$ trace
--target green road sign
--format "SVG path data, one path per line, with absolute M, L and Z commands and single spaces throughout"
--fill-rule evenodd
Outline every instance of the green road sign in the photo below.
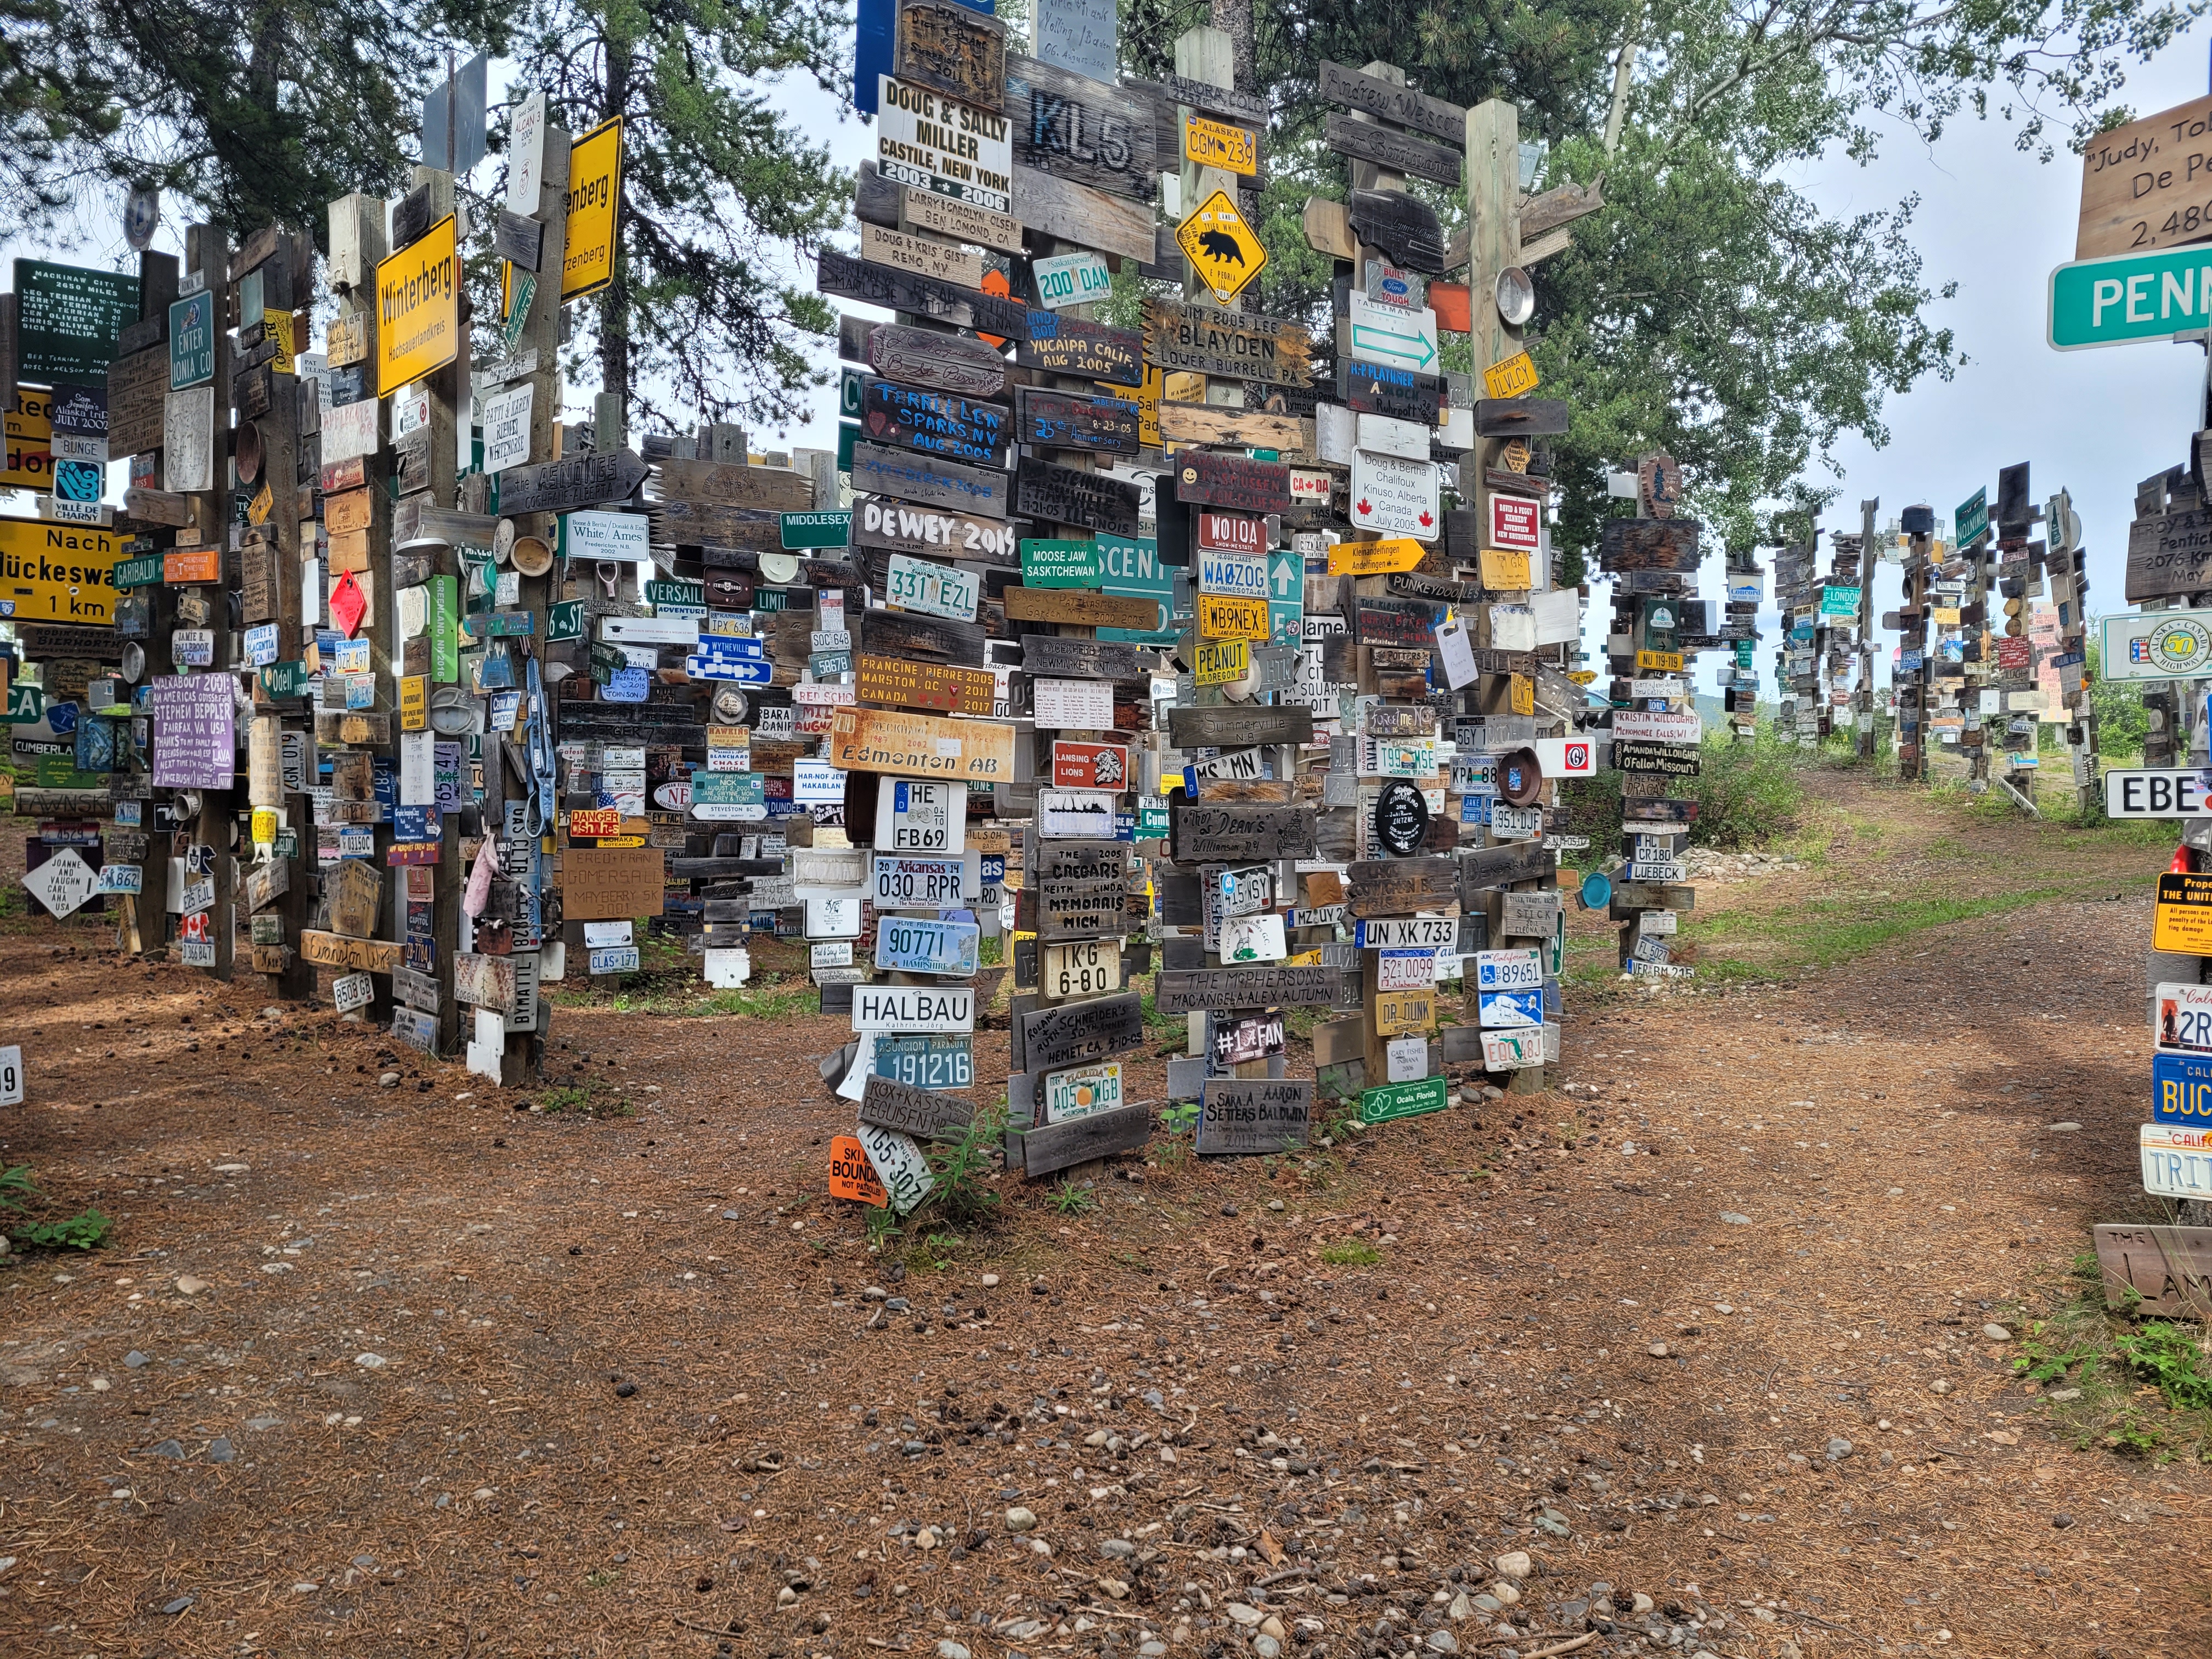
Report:
M 2049 279 L 2049 342 L 2055 349 L 2067 350 L 2172 338 L 2212 327 L 2212 252 L 2198 245 L 2070 263 L 2055 267 Z
M 780 535 L 782 547 L 787 550 L 845 547 L 849 545 L 853 514 L 847 509 L 805 512 L 786 512 L 780 514 Z
M 1987 528 L 1989 519 L 1986 486 L 1960 504 L 1954 514 L 1954 548 L 1968 545 Z

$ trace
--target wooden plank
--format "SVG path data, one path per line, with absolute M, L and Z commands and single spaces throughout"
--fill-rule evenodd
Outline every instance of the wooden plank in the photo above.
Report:
M 714 547 L 772 551 L 781 550 L 781 516 L 775 511 L 679 500 L 652 503 L 649 511 L 649 538 L 653 544 L 671 546 Z
M 1006 360 L 983 341 L 899 325 L 868 324 L 864 343 L 865 360 L 877 373 L 894 381 L 976 398 L 1003 398 L 1008 384 Z
M 1148 200 L 1142 203 L 1101 191 L 1018 162 L 1013 169 L 1012 204 L 1014 216 L 1028 229 L 1141 263 L 1152 258 L 1155 246 L 1153 210 Z
M 1314 1095 L 1313 1079 L 1206 1079 L 1193 1146 L 1200 1155 L 1266 1155 L 1307 1145 Z
M 1077 589 L 1034 589 L 1020 586 L 1008 586 L 1000 596 L 1009 621 L 1049 622 L 1089 626 L 1147 629 L 1157 626 L 1159 606 L 1155 599 L 1107 594 Z
M 1148 678 L 1148 653 L 1134 643 L 1024 633 L 1023 639 L 1023 672 L 1042 678 L 1132 680 Z
M 882 656 L 933 659 L 957 665 L 979 666 L 985 661 L 985 630 L 976 624 L 911 613 L 872 610 L 861 614 L 858 646 Z
M 871 375 L 864 380 L 860 389 L 861 429 L 871 439 L 951 460 L 1002 468 L 1012 441 L 1012 408 L 1009 405 L 931 389 L 909 386 Z
M 858 441 L 853 446 L 852 477 L 854 491 L 956 509 L 964 513 L 1001 520 L 1009 515 L 1012 496 L 1012 475 L 995 469 L 982 469 Z
M 994 111 L 1006 107 L 1007 66 L 1004 24 L 994 17 L 975 11 L 951 0 L 902 0 L 896 19 L 892 74 L 898 79 L 914 81 Z
M 1282 806 L 1174 803 L 1170 809 L 1170 843 L 1172 860 L 1179 864 L 1305 858 L 1315 856 L 1315 812 L 1312 807 L 1297 805 Z
M 1287 320 L 1224 311 L 1207 305 L 1155 298 L 1146 303 L 1145 360 L 1169 372 L 1189 372 L 1255 381 L 1265 386 L 1305 386 L 1311 384 L 1312 335 L 1306 328 Z
M 1140 1150 L 1151 1136 L 1151 1108 L 1146 1104 L 1133 1104 L 1054 1125 L 1009 1132 L 1008 1164 L 1032 1180 L 1115 1154 Z
M 647 464 L 630 449 L 597 453 L 535 465 L 508 468 L 500 474 L 501 509 L 507 515 L 537 512 L 562 512 L 625 501 L 649 475 Z
M 1363 917 L 1407 915 L 1418 910 L 1442 908 L 1459 900 L 1461 871 L 1455 859 L 1443 855 L 1395 860 L 1358 861 L 1347 866 L 1348 905 L 1353 916 Z
M 915 1087 L 878 1075 L 870 1075 L 866 1081 L 857 1115 L 859 1121 L 926 1140 L 948 1141 L 959 1139 L 973 1121 L 974 1106 L 950 1094 Z
M 1617 882 L 1613 885 L 1613 908 L 1635 913 L 1649 910 L 1688 911 L 1695 908 L 1696 887 L 1691 884 Z
M 1425 600 L 1361 597 L 1357 600 L 1352 637 L 1361 644 L 1423 650 L 1432 649 L 1435 643 L 1434 628 L 1441 617 L 1440 608 Z
M 861 162 L 857 177 L 855 213 L 860 221 L 890 228 L 921 231 L 1014 254 L 1024 253 L 1026 248 L 1020 222 L 1010 214 L 996 212 L 947 196 L 906 186 L 882 176 L 871 159 Z
M 854 498 L 852 537 L 854 548 L 1009 565 L 1018 562 L 1015 526 L 1003 521 L 871 496 Z
M 1031 313 L 1019 302 L 855 258 L 829 248 L 817 257 L 817 289 L 820 293 L 924 316 L 954 325 L 1017 339 L 1030 337 Z
M 902 270 L 957 287 L 980 289 L 985 276 L 981 254 L 939 240 L 865 222 L 862 226 L 860 253 L 864 260 L 893 269 Z
M 1654 571 L 1684 572 L 1695 570 L 1702 561 L 1698 520 L 1682 519 L 1616 519 L 1605 521 L 1601 547 L 1600 568 L 1606 572 Z M 2207 556 L 2212 556 L 2212 533 L 2206 537 Z
M 1548 234 L 1604 207 L 1601 182 L 1587 186 L 1570 182 L 1528 199 L 1521 205 L 1516 220 L 1525 259 L 1531 244 Z
M 1014 157 L 1019 165 L 1151 205 L 1162 164 L 1155 106 L 1150 99 L 1016 53 L 1007 58 L 1006 110 L 1012 118 Z
M 191 523 L 192 496 L 184 494 L 131 486 L 125 492 L 124 512 L 130 517 L 150 524 L 182 527 Z M 136 451 L 115 451 L 111 430 L 111 453 L 139 453 Z
M 169 387 L 169 364 L 167 346 L 160 346 L 111 360 L 107 374 L 109 455 L 113 459 L 155 452 L 162 448 L 165 398 Z
M 2104 1277 L 2107 1304 L 2118 1310 L 2203 1320 L 2212 1316 L 2212 1227 L 2163 1225 L 2152 1224 L 2096 1224 L 2093 1230 L 2094 1243 Z
M 1475 434 L 1479 437 L 1508 438 L 1565 434 L 1569 429 L 1570 408 L 1564 400 L 1527 398 L 1502 399 L 1478 398 L 1474 405 Z
M 1347 210 L 1352 230 L 1360 241 L 1381 249 L 1394 262 L 1428 274 L 1441 274 L 1448 269 L 1444 237 L 1434 210 L 1405 192 L 1355 189 L 1350 192 Z
M 1331 1004 L 1342 997 L 1346 988 L 1344 973 L 1334 968 L 1304 966 L 1260 967 L 1162 970 L 1156 978 L 1155 1005 L 1162 1014 Z
M 1417 371 L 1341 358 L 1339 362 L 1339 391 L 1346 404 L 1354 411 L 1435 424 L 1448 404 L 1447 385 L 1442 376 L 1424 374 Z
M 1121 386 L 1141 386 L 1145 378 L 1146 337 L 1132 331 L 1057 313 L 1034 313 L 1031 337 L 1017 343 L 1017 361 L 1025 367 Z
M 1320 65 L 1318 90 L 1323 99 L 1445 140 L 1455 147 L 1465 144 L 1466 108 L 1326 58 Z
M 2202 97 L 2097 134 L 2084 148 L 2075 260 L 2127 253 L 2142 253 L 2200 239 L 2205 168 L 2212 152 L 2203 136 L 2212 129 L 2212 97 Z M 2187 216 L 2191 209 L 2201 210 L 2198 221 Z
M 994 706 L 996 679 L 990 672 L 903 658 L 865 654 L 859 658 L 855 692 L 860 702 L 944 713 L 989 716 Z
M 1313 742 L 1313 715 L 1311 708 L 1300 705 L 1267 707 L 1253 705 L 1224 705 L 1212 707 L 1172 706 L 1168 712 L 1170 745 L 1186 750 L 1203 746 L 1231 749 L 1261 745 L 1302 744 Z
M 841 769 L 872 771 L 959 781 L 1011 782 L 1014 775 L 1014 729 L 1011 725 L 978 720 L 963 720 L 848 707 L 836 709 L 824 758 Z
M 1256 410 L 1162 400 L 1158 409 L 1160 436 L 1168 442 L 1273 449 L 1310 454 L 1314 449 L 1313 422 L 1293 416 L 1268 414 Z
M 1034 885 L 1022 890 L 1024 898 L 1033 899 L 1035 908 L 1028 920 L 1042 942 L 1064 942 L 1122 936 L 1128 931 L 1126 919 L 1126 887 L 1123 877 L 1118 873 L 1108 877 L 1082 879 L 1031 877 Z
M 1141 451 L 1141 414 L 1138 404 L 1128 399 L 1025 387 L 1018 392 L 1016 441 L 1042 447 L 1134 455 Z
M 1138 534 L 1143 488 L 1133 480 L 1064 466 L 1024 454 L 1018 464 L 1015 488 L 1015 511 L 1042 522 L 1078 524 L 1104 533 L 1133 538 Z
M 1173 462 L 1176 500 L 1185 505 L 1204 505 L 1260 514 L 1287 511 L 1291 505 L 1289 466 L 1285 464 L 1257 460 L 1245 456 L 1194 451 L 1177 454 Z
M 539 269 L 544 225 L 537 220 L 501 209 L 495 222 L 494 252 L 523 270 L 535 274 Z
M 1350 261 L 1357 258 L 1358 246 L 1346 204 L 1326 197 L 1309 197 L 1302 210 L 1301 224 L 1309 246 L 1314 251 L 1332 258 Z
M 1164 130 L 1174 126 L 1176 106 L 1187 106 L 1253 125 L 1265 125 L 1269 117 L 1269 100 L 1261 95 L 1176 74 L 1165 74 L 1157 82 L 1124 75 L 1120 84 L 1130 92 L 1152 99 L 1158 111 L 1157 119 Z
M 1460 182 L 1462 170 L 1460 152 L 1385 127 L 1332 112 L 1325 121 L 1325 143 L 1337 153 L 1372 162 L 1387 169 L 1455 187 Z
M 1015 1042 L 1024 1070 L 1040 1071 L 1103 1060 L 1140 1046 L 1144 1039 L 1141 995 L 1132 991 L 1025 1011 L 1014 1016 Z
M 1462 851 L 1455 855 L 1462 905 L 1470 908 L 1480 901 L 1473 896 L 1481 890 L 1516 882 L 1543 879 L 1554 876 L 1557 869 L 1557 854 L 1534 840 Z
M 305 960 L 318 965 L 388 974 L 402 964 L 404 948 L 398 942 L 350 938 L 338 933 L 304 929 L 301 937 L 301 954 Z
M 2129 526 L 2124 592 L 2128 602 L 2195 592 L 2212 586 L 2212 508 L 2193 508 L 2171 514 L 2138 516 Z

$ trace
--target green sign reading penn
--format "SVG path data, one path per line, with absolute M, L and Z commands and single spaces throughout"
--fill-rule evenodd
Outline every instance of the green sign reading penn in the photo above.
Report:
M 2070 350 L 2146 341 L 2164 341 L 2212 327 L 2212 250 L 2198 245 L 2065 264 L 2052 270 L 2049 289 L 2049 340 L 2054 349 Z

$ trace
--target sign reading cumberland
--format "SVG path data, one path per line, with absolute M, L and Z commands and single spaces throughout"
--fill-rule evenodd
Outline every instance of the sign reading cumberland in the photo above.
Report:
M 379 392 L 390 392 L 455 361 L 459 342 L 459 282 L 456 219 L 449 214 L 407 248 L 378 264 L 376 283 L 379 318 L 377 382 Z
M 0 519 L 0 618 L 21 623 L 27 621 L 67 621 L 102 626 L 112 624 L 114 592 L 112 575 L 120 556 L 120 540 L 108 531 L 20 519 Z

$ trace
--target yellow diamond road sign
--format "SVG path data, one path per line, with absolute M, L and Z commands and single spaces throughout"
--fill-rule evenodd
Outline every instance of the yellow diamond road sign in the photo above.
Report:
M 1225 302 L 1252 282 L 1267 263 L 1267 253 L 1252 228 L 1226 192 L 1218 190 L 1180 224 L 1176 235 L 1179 246 L 1217 298 Z

